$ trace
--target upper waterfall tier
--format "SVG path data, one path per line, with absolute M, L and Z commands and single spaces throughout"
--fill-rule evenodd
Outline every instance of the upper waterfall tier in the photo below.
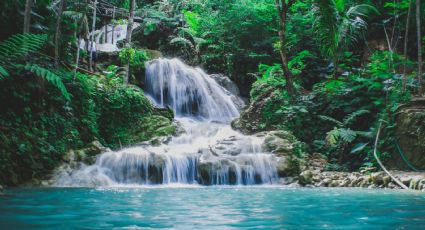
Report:
M 147 63 L 146 70 L 146 91 L 154 100 L 161 107 L 170 106 L 175 112 L 177 116 L 199 117 L 208 120 L 224 122 L 229 122 L 234 118 L 239 116 L 239 112 L 235 104 L 232 99 L 232 94 L 222 87 L 213 79 L 207 74 L 199 68 L 194 68 L 186 65 L 178 59 L 166 59 L 160 58 Z

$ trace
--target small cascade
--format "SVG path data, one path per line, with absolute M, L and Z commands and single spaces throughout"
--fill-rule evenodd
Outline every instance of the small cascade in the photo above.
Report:
M 277 167 L 278 158 L 273 154 L 263 151 L 262 146 L 265 137 L 255 136 L 246 136 L 232 129 L 229 124 L 231 120 L 240 114 L 232 99 L 233 95 L 223 88 L 208 75 L 201 70 L 189 67 L 177 59 L 158 59 L 147 64 L 146 71 L 146 93 L 161 107 L 171 106 L 177 114 L 176 119 L 185 132 L 173 138 L 167 143 L 157 146 L 145 145 L 137 146 L 101 154 L 93 165 L 82 165 L 75 170 L 59 170 L 55 177 L 56 186 L 101 186 L 172 184 L 233 185 L 272 184 L 278 182 Z
M 146 71 L 146 91 L 154 100 L 160 106 L 170 106 L 175 112 L 177 116 L 195 116 L 210 120 L 219 121 L 230 121 L 234 118 L 239 116 L 238 110 L 232 100 L 232 95 L 202 70 L 198 68 L 193 68 L 186 65 L 178 59 L 167 59 L 161 58 L 150 62 L 147 66 Z

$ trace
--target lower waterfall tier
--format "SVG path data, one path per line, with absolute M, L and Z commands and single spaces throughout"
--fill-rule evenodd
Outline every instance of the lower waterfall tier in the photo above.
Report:
M 157 146 L 144 145 L 128 148 L 118 151 L 111 151 L 101 154 L 93 165 L 83 165 L 73 170 L 60 170 L 56 176 L 56 186 L 111 186 L 123 184 L 138 184 L 142 185 L 178 183 L 183 184 L 220 185 L 239 185 L 272 184 L 278 181 L 277 168 L 277 157 L 273 154 L 262 151 L 263 138 L 255 136 L 245 136 L 231 129 L 229 125 L 210 122 L 205 122 L 189 119 L 178 119 L 185 129 L 185 133 L 171 139 L 168 143 Z

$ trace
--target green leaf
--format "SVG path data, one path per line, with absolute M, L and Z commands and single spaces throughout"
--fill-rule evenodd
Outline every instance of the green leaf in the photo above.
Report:
M 359 143 L 357 144 L 352 148 L 350 153 L 354 154 L 363 150 L 369 143 Z

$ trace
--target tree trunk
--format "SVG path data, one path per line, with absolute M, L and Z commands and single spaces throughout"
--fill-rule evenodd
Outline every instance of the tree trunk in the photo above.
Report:
M 280 20 L 279 29 L 280 50 L 279 50 L 281 58 L 284 75 L 286 82 L 286 88 L 290 96 L 292 97 L 295 95 L 295 91 L 293 83 L 293 78 L 292 74 L 289 69 L 288 62 L 287 52 L 286 47 L 286 35 L 285 33 L 286 29 L 287 15 L 287 11 L 289 8 L 293 3 L 293 1 L 289 1 L 287 4 L 285 0 L 279 1 L 281 0 L 276 0 L 276 6 Z
M 31 13 L 33 2 L 33 0 L 26 0 L 25 8 L 24 19 L 23 33 L 29 33 L 30 31 L 30 23 Z
M 77 48 L 76 61 L 74 71 L 73 79 L 75 82 L 76 76 L 76 74 L 78 70 L 79 66 L 80 54 L 80 49 L 81 39 L 82 38 L 78 37 L 77 44 Z
M 115 7 L 113 8 L 113 12 L 112 27 L 111 42 L 111 44 L 114 44 L 114 37 L 115 23 Z
M 408 12 L 406 20 L 406 24 L 404 40 L 404 58 L 405 58 L 403 66 L 403 91 L 405 91 L 407 87 L 407 62 L 408 58 L 407 56 L 408 40 L 409 28 L 410 24 L 410 20 L 412 8 L 412 2 L 409 0 L 409 5 Z
M 65 0 L 61 0 L 59 4 L 58 14 L 56 23 L 55 42 L 55 64 L 54 62 L 55 67 L 58 67 L 60 59 L 59 54 L 60 43 L 61 31 L 61 25 L 63 10 L 65 2 Z
M 92 28 L 92 32 L 90 42 L 90 49 L 89 47 L 90 52 L 90 56 L 89 61 L 90 71 L 93 72 L 92 64 L 93 56 L 94 36 L 96 21 L 96 16 L 97 10 L 96 12 L 97 4 L 97 0 L 95 0 L 93 4 L 93 15 Z
M 421 33 L 421 8 L 420 0 L 416 0 L 416 19 L 417 33 L 418 53 L 418 73 L 417 77 L 419 86 L 419 96 L 423 96 L 422 73 L 422 43 L 421 38 L 422 40 Z
M 133 23 L 134 19 L 135 1 L 136 0 L 130 0 L 129 19 L 127 27 L 126 42 L 126 48 L 130 48 L 131 46 L 131 40 Z M 127 85 L 128 85 L 129 81 L 130 71 L 130 63 L 127 63 L 126 70 L 126 75 L 124 80 L 124 84 Z

